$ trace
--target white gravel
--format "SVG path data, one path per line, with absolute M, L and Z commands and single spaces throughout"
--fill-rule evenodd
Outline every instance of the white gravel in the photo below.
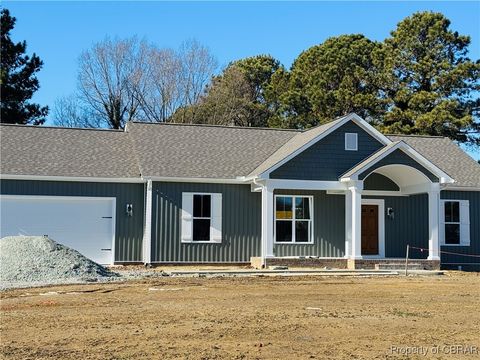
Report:
M 0 290 L 12 288 L 44 286 L 46 285 L 79 283 L 105 281 L 110 281 L 120 278 L 118 274 L 90 260 L 77 251 L 58 243 L 46 237 L 40 236 L 11 236 L 0 239 Z

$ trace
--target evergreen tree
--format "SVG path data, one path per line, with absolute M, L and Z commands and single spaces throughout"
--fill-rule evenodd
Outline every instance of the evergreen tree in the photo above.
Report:
M 441 13 L 419 12 L 403 20 L 385 41 L 383 46 L 375 51 L 374 60 L 379 68 L 383 69 L 379 80 L 381 95 L 388 103 L 388 112 L 381 118 L 380 129 L 387 133 L 439 135 L 470 144 L 480 144 L 480 138 L 474 134 L 480 130 L 478 118 L 479 103 L 478 92 L 480 88 L 480 62 L 472 62 L 467 56 L 470 38 L 450 30 L 450 21 Z
M 379 44 L 371 41 L 362 35 L 341 35 L 343 36 L 329 38 L 324 43 L 312 47 L 301 53 L 292 65 L 289 88 L 287 94 L 283 94 L 286 127 L 305 128 L 327 122 L 339 116 L 354 112 L 367 119 L 378 116 L 383 111 L 383 101 L 377 97 L 377 90 L 375 84 L 375 79 L 376 70 L 373 65 L 371 54 Z
M 14 27 L 16 19 L 12 17 L 8 9 L 2 9 L 1 14 L 1 69 L 0 73 L 1 93 L 1 122 L 5 123 L 32 124 L 36 125 L 43 124 L 48 113 L 48 107 L 42 107 L 38 104 L 28 102 L 32 97 L 35 91 L 39 90 L 39 82 L 35 74 L 41 69 L 43 63 L 35 53 L 30 57 L 25 54 L 26 50 L 26 41 L 15 43 L 11 40 L 10 32 Z

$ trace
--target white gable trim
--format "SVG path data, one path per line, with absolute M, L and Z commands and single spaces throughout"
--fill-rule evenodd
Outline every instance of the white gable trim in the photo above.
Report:
M 358 180 L 358 176 L 369 168 L 373 165 L 377 163 L 398 149 L 402 151 L 439 178 L 440 183 L 453 183 L 454 181 L 451 177 L 435 165 L 429 161 L 420 154 L 406 143 L 402 141 L 400 141 L 382 154 L 382 155 L 375 158 L 369 161 L 368 159 L 364 161 L 364 165 L 352 173 L 348 172 L 341 176 L 340 182 L 346 182 L 354 180 Z
M 265 171 L 258 176 L 261 178 L 269 178 L 271 172 L 272 172 L 287 162 L 295 157 L 299 154 L 319 141 L 335 131 L 348 122 L 352 121 L 380 142 L 385 145 L 392 143 L 392 141 L 382 134 L 358 115 L 354 113 L 352 113 L 345 116 L 342 120 L 301 147 Z

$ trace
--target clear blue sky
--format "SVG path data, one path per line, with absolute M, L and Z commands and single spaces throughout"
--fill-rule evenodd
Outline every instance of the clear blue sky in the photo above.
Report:
M 8 8 L 17 19 L 17 24 L 13 32 L 14 40 L 27 40 L 29 53 L 36 52 L 44 62 L 44 67 L 39 74 L 41 88 L 36 94 L 34 100 L 44 105 L 52 106 L 56 98 L 72 93 L 76 86 L 77 60 L 82 50 L 90 47 L 93 43 L 103 39 L 106 35 L 124 37 L 136 35 L 164 47 L 177 47 L 184 39 L 195 38 L 209 47 L 222 65 L 239 58 L 266 53 L 271 54 L 288 67 L 300 52 L 332 36 L 351 33 L 361 33 L 374 40 L 384 40 L 399 21 L 416 11 L 429 10 L 443 12 L 452 22 L 451 29 L 471 36 L 470 58 L 480 59 L 480 2 L 439 1 L 417 2 L 410 1 L 336 2 L 27 2 L 3 1 L 3 6 Z M 478 159 L 480 154 L 471 154 Z

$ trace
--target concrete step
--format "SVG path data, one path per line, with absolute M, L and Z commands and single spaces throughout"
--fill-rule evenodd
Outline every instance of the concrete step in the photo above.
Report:
M 401 264 L 402 263 L 377 263 L 379 264 L 375 264 L 375 270 L 404 270 L 405 268 L 405 263 Z M 423 264 L 419 263 L 409 263 L 408 266 L 408 270 L 424 270 L 424 268 Z

